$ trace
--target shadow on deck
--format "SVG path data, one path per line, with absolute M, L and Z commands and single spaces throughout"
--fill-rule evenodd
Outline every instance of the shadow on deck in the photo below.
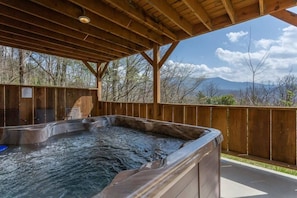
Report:
M 258 197 L 273 198 L 297 198 L 297 177 L 286 174 L 279 173 L 275 171 L 265 169 L 254 166 L 248 165 L 228 159 L 222 158 L 221 163 L 221 198 L 248 198 L 246 197 L 254 198 Z

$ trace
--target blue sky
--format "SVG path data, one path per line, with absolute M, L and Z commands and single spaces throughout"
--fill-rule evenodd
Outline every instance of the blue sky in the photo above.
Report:
M 252 74 L 245 62 L 248 58 L 248 45 L 250 40 L 251 45 L 250 56 L 253 61 L 252 65 L 256 66 L 259 61 L 263 56 L 268 55 L 261 67 L 261 71 L 256 76 L 256 81 L 261 82 L 276 81 L 289 73 L 297 76 L 297 27 L 291 25 L 287 23 L 268 15 L 260 18 L 202 35 L 189 39 L 180 42 L 168 60 L 167 64 L 179 64 L 184 67 L 190 67 L 194 69 L 196 76 L 203 75 L 207 77 L 221 77 L 228 80 L 237 81 L 252 81 Z M 297 13 L 297 6 L 289 10 Z

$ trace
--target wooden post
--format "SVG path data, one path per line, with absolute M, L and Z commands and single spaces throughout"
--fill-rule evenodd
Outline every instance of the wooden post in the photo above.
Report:
M 97 101 L 101 101 L 102 99 L 102 84 L 101 69 L 101 64 L 97 63 L 97 73 L 96 77 L 97 81 Z
M 154 119 L 156 119 L 158 118 L 159 112 L 158 106 L 160 102 L 160 67 L 159 63 L 160 57 L 160 46 L 156 45 L 154 45 L 153 52 L 153 110 Z
M 159 110 L 159 105 L 161 101 L 160 81 L 160 70 L 162 66 L 168 58 L 178 44 L 179 43 L 178 41 L 171 44 L 171 45 L 162 58 L 161 60 L 160 57 L 160 46 L 156 44 L 154 45 L 153 50 L 153 58 L 151 58 L 144 52 L 141 53 L 144 58 L 153 66 L 153 98 L 153 118 L 157 120 L 160 113 Z

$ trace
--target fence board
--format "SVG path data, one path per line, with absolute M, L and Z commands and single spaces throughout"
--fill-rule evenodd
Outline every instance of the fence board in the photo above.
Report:
M 270 159 L 270 110 L 268 109 L 256 109 L 252 108 L 248 110 L 248 150 L 249 155 L 251 155 L 264 158 L 266 159 Z
M 139 117 L 140 116 L 140 112 L 138 111 L 140 111 L 140 107 L 139 103 L 134 103 L 133 106 L 133 116 L 135 117 Z
M 47 109 L 52 109 L 56 112 L 54 112 L 56 120 L 62 120 L 66 119 L 66 90 L 65 88 L 61 88 L 51 89 L 47 88 L 47 94 L 50 94 L 50 96 L 47 96 Z M 52 102 L 48 101 L 49 99 L 54 101 L 55 102 L 56 99 L 57 103 L 58 104 L 53 103 L 52 105 Z
M 20 95 L 19 86 L 10 85 L 6 85 L 5 92 L 5 103 L 6 107 L 5 108 L 6 126 L 12 126 L 19 125 L 20 118 L 19 115 L 19 101 Z
M 122 103 L 116 103 L 114 104 L 113 105 L 113 109 L 115 110 L 113 114 L 122 115 L 123 115 L 122 112 Z
M 147 105 L 142 103 L 140 105 L 140 117 L 143 118 L 147 118 Z
M 5 93 L 4 95 L 5 91 L 5 87 L 4 85 L 0 85 L 0 127 L 3 127 L 5 124 L 5 115 L 4 117 L 5 109 L 5 98 L 4 100 Z
M 43 123 L 47 122 L 46 121 L 46 88 L 42 87 L 35 87 L 34 90 L 34 101 L 35 111 L 33 112 L 34 114 L 34 124 Z
M 175 105 L 174 107 L 173 105 L 174 118 L 174 122 L 179 123 L 184 123 L 184 105 Z
M 229 150 L 235 152 L 243 154 L 247 154 L 247 116 L 246 109 L 242 108 L 230 108 L 229 111 L 229 143 Z
M 171 105 L 164 105 L 163 108 L 164 116 L 163 114 L 164 119 L 162 120 L 172 122 L 173 120 L 173 106 Z
M 225 107 L 213 107 L 212 110 L 212 120 L 211 120 L 212 125 L 211 127 L 215 128 L 221 131 L 222 135 L 223 135 L 224 139 L 222 143 L 222 149 L 224 150 L 228 150 L 228 125 L 227 108 Z
M 285 162 L 291 164 L 296 164 L 296 110 L 272 110 L 272 158 L 273 160 Z
M 129 103 L 127 105 L 127 115 L 129 116 L 133 116 L 133 104 Z
M 185 124 L 196 125 L 197 116 L 196 107 L 197 106 L 185 106 Z
M 198 109 L 198 122 L 197 122 L 199 126 L 210 127 L 210 107 L 199 106 Z

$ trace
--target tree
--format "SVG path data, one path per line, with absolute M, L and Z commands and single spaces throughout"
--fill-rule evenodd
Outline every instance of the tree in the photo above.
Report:
M 269 54 L 269 50 L 265 51 L 262 56 L 263 57 L 253 56 L 253 54 L 251 51 L 251 45 L 252 41 L 251 36 L 251 30 L 250 30 L 248 46 L 247 55 L 247 57 L 244 57 L 244 61 L 247 67 L 251 73 L 252 75 L 252 87 L 246 91 L 248 91 L 248 93 L 247 95 L 251 103 L 251 104 L 256 105 L 258 102 L 258 96 L 256 92 L 255 80 L 257 75 L 261 73 L 265 70 L 267 65 L 265 63 L 267 59 Z
M 170 65 L 166 64 L 161 68 L 161 101 L 165 103 L 193 103 L 194 101 L 195 96 L 194 92 L 199 86 L 203 81 L 205 79 L 203 76 L 197 77 L 192 76 L 195 72 L 195 68 L 185 67 L 184 67 L 177 63 L 175 63 Z
M 279 100 L 278 105 L 287 106 L 291 106 L 295 105 L 296 101 L 297 87 L 297 80 L 296 76 L 295 76 L 291 74 L 284 76 L 283 78 L 279 80 L 277 89 L 278 91 Z

